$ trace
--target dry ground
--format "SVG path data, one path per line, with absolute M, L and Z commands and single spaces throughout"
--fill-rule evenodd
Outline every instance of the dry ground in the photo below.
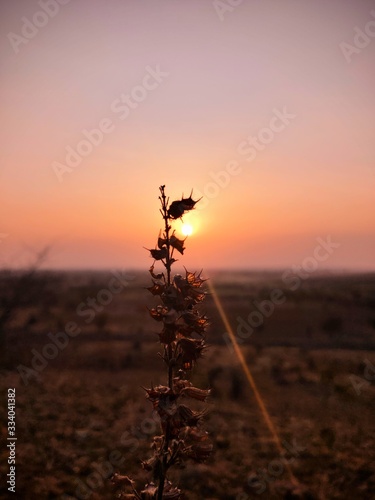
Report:
M 371 498 L 375 496 L 375 431 L 374 418 L 375 364 L 375 276 L 317 276 L 308 280 L 295 292 L 285 289 L 277 273 L 221 273 L 212 278 L 235 331 L 240 317 L 245 321 L 254 309 L 253 300 L 266 300 L 275 287 L 281 287 L 286 298 L 248 339 L 242 339 L 241 347 L 286 453 L 280 455 L 238 361 L 226 341 L 225 331 L 211 299 L 207 299 L 205 308 L 212 321 L 208 339 L 211 347 L 196 368 L 194 379 L 200 386 L 213 388 L 206 425 L 215 446 L 214 456 L 205 464 L 189 466 L 175 474 L 188 499 L 330 499 Z M 77 306 L 107 286 L 112 273 L 45 273 L 35 278 L 35 290 L 18 303 L 13 316 L 4 328 L 0 395 L 2 444 L 0 459 L 2 488 L 7 467 L 5 412 L 6 388 L 15 386 L 17 403 L 17 499 L 116 498 L 108 478 L 114 470 L 131 475 L 141 486 L 148 478 L 138 463 L 148 457 L 151 438 L 158 431 L 158 424 L 152 417 L 152 406 L 146 401 L 141 386 L 164 382 L 154 323 L 148 319 L 145 301 L 149 306 L 153 301 L 142 287 L 148 284 L 146 275 L 133 273 L 128 285 L 88 323 L 77 314 Z M 17 369 L 20 364 L 31 367 L 32 349 L 41 352 L 48 340 L 47 334 L 60 332 L 68 321 L 75 321 L 82 330 L 37 376 L 22 380 Z M 2 293 L 7 292 L 19 277 L 4 274 L 1 278 Z M 2 498 L 9 498 L 3 488 Z

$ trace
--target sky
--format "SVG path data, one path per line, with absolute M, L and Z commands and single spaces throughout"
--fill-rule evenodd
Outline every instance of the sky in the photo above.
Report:
M 154 248 L 162 223 L 158 203 L 159 185 L 164 184 L 172 200 L 191 193 L 202 200 L 183 222 L 192 226 L 182 263 L 189 267 L 219 268 L 286 269 L 312 259 L 318 243 L 329 238 L 337 245 L 319 267 L 327 269 L 375 270 L 375 220 L 374 199 L 375 177 L 375 5 L 373 1 L 249 0 L 44 0 L 1 2 L 0 87 L 1 92 L 0 207 L 0 266 L 24 267 L 45 245 L 51 248 L 45 267 L 63 269 L 147 268 L 152 262 L 143 247 Z M 181 222 L 175 223 L 176 231 L 181 235 Z

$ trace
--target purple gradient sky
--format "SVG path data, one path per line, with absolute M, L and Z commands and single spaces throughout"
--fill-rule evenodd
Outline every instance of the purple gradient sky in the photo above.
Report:
M 60 11 L 15 53 L 8 36 L 11 32 L 21 35 L 24 16 L 30 20 L 41 8 L 37 2 L 25 0 L 1 3 L 1 81 L 2 109 L 0 256 L 0 265 L 23 265 L 30 257 L 29 250 L 52 244 L 48 267 L 69 268 L 147 267 L 150 263 L 141 246 L 153 247 L 160 225 L 158 210 L 158 186 L 164 182 L 173 198 L 194 191 L 208 194 L 201 209 L 190 217 L 196 233 L 189 239 L 184 263 L 188 266 L 278 268 L 298 264 L 313 253 L 317 237 L 330 236 L 341 245 L 324 264 L 324 268 L 375 269 L 375 125 L 375 3 L 370 1 L 247 0 L 220 19 L 211 0 L 146 0 L 142 2 L 122 0 L 78 0 L 60 6 Z M 65 173 L 60 183 L 51 166 L 56 161 L 65 163 L 66 146 L 75 147 L 84 137 L 81 130 L 97 128 L 103 118 L 111 119 L 114 130 L 70 173 Z M 123 121 L 110 105 L 123 93 L 127 94 L 143 81 L 147 66 L 159 67 L 169 74 Z M 285 108 L 296 117 L 250 162 L 236 150 L 239 144 L 268 126 L 275 110 Z M 353 42 L 356 26 L 363 29 L 372 19 L 374 36 L 348 63 L 339 44 Z M 212 175 L 224 170 L 229 161 L 237 161 L 241 171 L 212 197 Z

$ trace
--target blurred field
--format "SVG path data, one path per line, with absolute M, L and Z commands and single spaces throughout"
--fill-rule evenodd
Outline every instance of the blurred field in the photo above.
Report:
M 202 387 L 211 387 L 213 391 L 206 424 L 215 446 L 214 456 L 205 465 L 192 465 L 176 473 L 187 499 L 245 500 L 249 498 L 280 499 L 346 499 L 375 497 L 375 434 L 374 411 L 375 377 L 375 275 L 314 274 L 293 291 L 282 282 L 280 273 L 222 273 L 209 274 L 235 332 L 241 317 L 244 322 L 255 308 L 252 301 L 268 300 L 274 288 L 280 288 L 286 298 L 248 338 L 237 337 L 246 360 L 282 441 L 295 452 L 286 451 L 295 483 L 271 436 L 229 341 L 210 295 L 202 307 L 212 321 L 208 336 L 210 349 L 194 371 L 194 380 Z M 149 286 L 149 273 L 128 272 L 126 276 L 127 285 L 104 306 L 93 314 L 88 313 L 87 298 L 110 297 L 100 290 L 107 289 L 113 277 L 111 272 L 92 273 L 84 272 L 39 272 L 24 283 L 20 275 L 3 272 L 0 277 L 0 295 L 2 312 L 14 290 L 18 290 L 11 305 L 13 314 L 1 321 L 1 412 L 2 416 L 1 485 L 3 489 L 7 454 L 4 444 L 6 436 L 5 417 L 6 389 L 16 387 L 17 413 L 17 499 L 115 498 L 115 492 L 108 478 L 114 470 L 130 475 L 142 486 L 149 478 L 140 466 L 140 460 L 148 458 L 151 436 L 158 433 L 158 424 L 151 418 L 152 408 L 141 387 L 164 382 L 162 361 L 158 356 L 157 330 L 145 307 L 158 303 L 143 287 Z M 68 322 L 76 322 L 81 331 L 43 369 L 22 380 L 18 370 L 20 365 L 30 368 L 33 356 L 51 342 L 48 334 L 62 332 Z M 9 498 L 2 488 L 2 498 Z

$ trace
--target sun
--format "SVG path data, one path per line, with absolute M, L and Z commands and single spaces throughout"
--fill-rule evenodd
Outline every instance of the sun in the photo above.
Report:
M 193 232 L 193 228 L 191 224 L 187 223 L 183 223 L 182 228 L 181 226 L 181 231 L 184 236 L 190 236 Z

